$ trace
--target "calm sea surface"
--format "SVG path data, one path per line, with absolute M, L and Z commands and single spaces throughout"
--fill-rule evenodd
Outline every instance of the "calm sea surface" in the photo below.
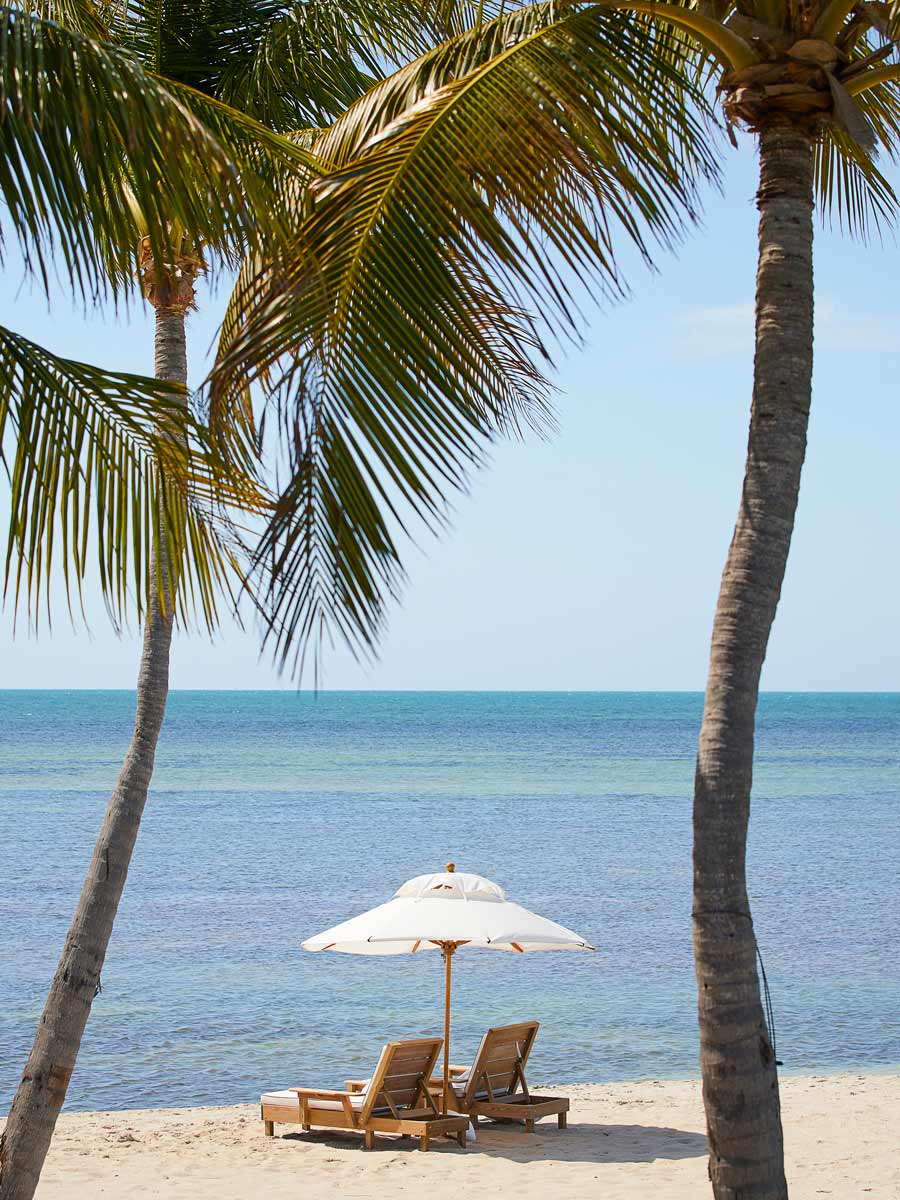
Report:
M 384 1040 L 439 1032 L 443 1007 L 438 954 L 380 959 L 300 952 L 300 939 L 384 900 L 408 877 L 454 862 L 502 883 L 512 898 L 583 933 L 599 953 L 514 955 L 464 950 L 456 957 L 453 1059 L 465 1060 L 487 1025 L 536 1016 L 543 1022 L 531 1069 L 536 1083 L 695 1075 L 697 1043 L 690 935 L 690 795 L 702 697 L 693 694 L 227 693 L 179 693 L 171 697 L 153 787 L 109 954 L 69 1095 L 70 1109 L 251 1102 L 263 1089 L 297 1083 L 330 1086 L 369 1070 Z M 779 1054 L 787 1070 L 823 1072 L 900 1066 L 900 694 L 776 694 L 762 698 L 751 836 L 751 888 L 757 928 L 775 1004 Z M 0 1112 L 13 1095 L 104 809 L 129 737 L 133 698 L 126 692 L 6 692 L 0 692 Z

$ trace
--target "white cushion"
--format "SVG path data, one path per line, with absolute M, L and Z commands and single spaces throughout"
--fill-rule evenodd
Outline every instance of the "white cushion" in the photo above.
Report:
M 471 1065 L 463 1071 L 454 1073 L 451 1078 L 451 1084 L 456 1095 L 463 1096 L 470 1078 L 471 1070 Z
M 290 1106 L 296 1108 L 299 1116 L 299 1099 L 296 1091 L 287 1089 L 279 1091 L 271 1092 L 261 1095 L 261 1101 L 262 1105 L 272 1105 L 281 1107 Z M 343 1102 L 339 1100 L 308 1098 L 308 1103 L 311 1108 L 341 1111 L 345 1108 Z M 349 1097 L 351 1107 L 358 1110 L 364 1106 L 366 1097 L 364 1093 L 353 1093 Z
M 262 1104 L 270 1104 L 281 1105 L 292 1102 L 296 1104 L 297 1098 L 296 1093 L 288 1089 L 284 1090 L 274 1091 L 261 1095 L 260 1100 Z
M 453 1088 L 454 1094 L 458 1097 L 462 1098 L 465 1094 L 465 1085 L 458 1086 L 454 1085 Z M 474 1099 L 489 1099 L 489 1095 L 486 1089 L 476 1092 Z

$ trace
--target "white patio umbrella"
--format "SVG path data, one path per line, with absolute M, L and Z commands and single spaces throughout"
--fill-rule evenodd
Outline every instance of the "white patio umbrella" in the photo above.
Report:
M 371 955 L 392 955 L 440 949 L 445 963 L 445 1005 L 443 1107 L 447 1112 L 449 1096 L 451 964 L 454 953 L 463 945 L 521 953 L 552 950 L 594 950 L 580 935 L 507 899 L 502 887 L 479 875 L 455 871 L 454 863 L 448 863 L 445 872 L 419 876 L 402 885 L 391 900 L 302 942 L 302 948 L 311 951 L 331 950 L 343 953 Z

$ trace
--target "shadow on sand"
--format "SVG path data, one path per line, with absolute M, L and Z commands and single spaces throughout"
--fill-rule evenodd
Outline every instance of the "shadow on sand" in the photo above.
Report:
M 559 1131 L 548 1123 L 544 1128 L 539 1124 L 533 1136 L 511 1126 L 484 1124 L 479 1127 L 477 1142 L 468 1144 L 467 1153 L 502 1158 L 517 1162 L 546 1161 L 588 1163 L 639 1163 L 663 1159 L 674 1160 L 705 1156 L 708 1151 L 705 1135 L 673 1128 L 637 1125 L 571 1123 L 566 1131 Z M 289 1133 L 282 1135 L 285 1139 L 323 1145 L 338 1150 L 362 1150 L 362 1138 L 357 1134 L 320 1131 L 305 1133 Z M 404 1149 L 416 1152 L 415 1140 L 379 1136 L 374 1153 Z M 429 1152 L 459 1153 L 459 1148 L 450 1140 L 434 1139 Z
M 478 1142 L 470 1147 L 491 1156 L 503 1157 L 518 1162 L 549 1159 L 560 1162 L 605 1163 L 635 1163 L 666 1159 L 672 1160 L 705 1156 L 707 1152 L 707 1141 L 705 1135 L 673 1128 L 638 1125 L 570 1123 L 567 1130 L 559 1131 L 548 1125 L 545 1130 L 539 1124 L 534 1135 L 482 1125 L 478 1132 Z

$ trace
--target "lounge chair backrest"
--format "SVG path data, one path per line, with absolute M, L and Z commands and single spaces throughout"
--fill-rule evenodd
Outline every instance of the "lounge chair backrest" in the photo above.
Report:
M 514 1094 L 520 1087 L 526 1096 L 528 1092 L 524 1071 L 539 1025 L 537 1020 L 489 1029 L 483 1039 L 469 1073 L 465 1093 L 465 1103 L 470 1104 L 479 1096 L 487 1096 L 492 1099 Z
M 411 1041 L 395 1042 L 385 1046 L 366 1091 L 366 1100 L 360 1114 L 360 1123 L 366 1123 L 373 1110 L 387 1108 L 396 1117 L 401 1110 L 420 1108 L 437 1110 L 426 1086 L 432 1076 L 443 1041 L 440 1037 Z

